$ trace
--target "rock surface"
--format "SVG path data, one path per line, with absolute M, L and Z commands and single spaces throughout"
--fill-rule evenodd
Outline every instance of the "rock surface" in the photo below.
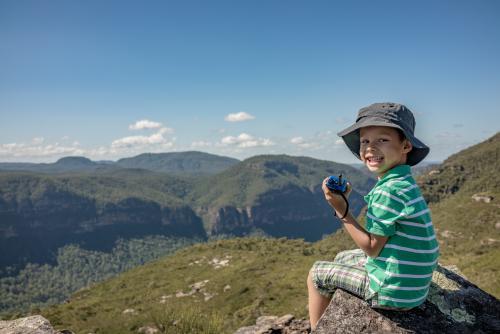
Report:
M 255 325 L 251 326 L 243 327 L 237 330 L 234 334 L 303 334 L 310 333 L 310 328 L 309 321 L 304 319 L 295 319 L 293 315 L 288 314 L 281 317 L 273 316 L 262 316 L 257 319 Z
M 458 274 L 455 267 L 439 267 L 434 274 L 429 294 L 426 302 L 420 306 L 410 311 L 404 312 L 372 309 L 366 302 L 340 289 L 336 291 L 324 315 L 319 321 L 316 330 L 312 333 L 321 334 L 348 333 L 500 333 L 500 301 L 482 290 Z
M 39 315 L 34 315 L 36 316 L 31 316 L 8 321 L 0 321 L 0 334 L 72 334 L 72 332 L 68 330 L 64 330 L 61 332 L 55 330 L 47 319 Z

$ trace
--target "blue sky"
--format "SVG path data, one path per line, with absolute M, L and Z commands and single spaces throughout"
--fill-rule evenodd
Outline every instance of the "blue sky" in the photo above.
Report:
M 192 1 L 0 1 L 0 161 L 52 162 L 63 156 L 82 155 L 95 160 L 112 160 L 145 152 L 164 152 L 198 150 L 242 159 L 257 154 L 280 154 L 303 155 L 342 162 L 356 162 L 355 158 L 335 134 L 354 121 L 359 108 L 374 102 L 391 101 L 403 103 L 414 111 L 417 122 L 416 135 L 432 148 L 427 161 L 439 161 L 460 150 L 488 138 L 500 130 L 500 2 L 496 1 Z

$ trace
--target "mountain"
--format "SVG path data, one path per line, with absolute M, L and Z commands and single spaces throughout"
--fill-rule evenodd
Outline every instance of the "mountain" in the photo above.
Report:
M 342 172 L 350 178 L 355 186 L 352 196 L 351 208 L 356 214 L 364 204 L 361 193 L 366 191 L 374 182 L 349 166 L 309 158 L 282 156 L 261 156 L 246 160 L 216 175 L 185 177 L 139 169 L 116 168 L 111 170 L 102 169 L 91 171 L 58 173 L 0 172 L 0 268 L 23 265 L 28 262 L 42 263 L 51 261 L 58 248 L 71 243 L 76 243 L 87 249 L 106 251 L 112 248 L 117 239 L 159 234 L 177 236 L 204 238 L 214 235 L 234 235 L 238 236 L 256 233 L 318 240 L 325 234 L 335 231 L 340 226 L 332 217 L 332 211 L 323 199 L 320 184 L 325 176 Z M 58 164 L 73 168 L 95 164 L 87 159 L 62 159 Z
M 134 157 L 119 159 L 115 165 L 126 168 L 138 168 L 178 175 L 210 175 L 218 173 L 226 169 L 239 163 L 239 160 L 232 158 L 219 156 L 202 152 L 192 151 L 186 152 L 156 153 L 145 153 Z
M 305 157 L 295 157 L 284 155 L 263 155 L 249 158 L 223 172 L 201 181 L 196 186 L 190 196 L 196 210 L 203 219 L 208 234 L 224 234 L 243 235 L 253 230 L 260 230 L 271 236 L 280 237 L 304 238 L 310 241 L 321 239 L 322 235 L 332 233 L 341 225 L 332 218 L 332 210 L 325 201 L 321 186 L 322 180 L 329 175 L 342 174 L 350 180 L 354 188 L 350 198 L 351 209 L 356 215 L 364 205 L 363 195 L 374 185 L 375 181 L 356 169 L 347 165 Z
M 500 297 L 500 176 L 498 172 L 500 165 L 500 132 L 492 137 L 483 142 L 468 148 L 451 156 L 442 163 L 417 179 L 424 196 L 429 203 L 438 239 L 441 246 L 441 261 L 445 264 L 456 264 L 466 276 L 485 290 Z
M 0 172 L 0 268 L 11 265 L 20 265 L 27 262 L 49 262 L 58 248 L 71 243 L 82 244 L 86 249 L 109 250 L 117 239 L 159 234 L 205 238 L 206 234 L 201 220 L 185 201 L 183 197 L 192 186 L 189 180 L 144 170 L 121 170 L 96 173 L 45 174 L 22 172 Z
M 143 169 L 152 171 L 184 176 L 205 175 L 210 175 L 218 173 L 238 163 L 237 159 L 200 152 L 192 151 L 186 152 L 156 153 L 146 153 L 133 157 L 120 159 L 116 162 L 110 161 L 93 161 L 87 158 L 75 156 L 62 158 L 54 163 L 0 163 L 0 171 L 27 171 L 45 173 L 54 173 L 77 172 L 112 171 L 123 168 L 134 169 Z
M 53 173 L 76 172 L 90 171 L 109 170 L 115 169 L 114 165 L 106 162 L 95 162 L 85 157 L 73 156 L 60 158 L 57 162 L 53 163 L 0 163 L 0 171 L 27 171 L 45 173 Z

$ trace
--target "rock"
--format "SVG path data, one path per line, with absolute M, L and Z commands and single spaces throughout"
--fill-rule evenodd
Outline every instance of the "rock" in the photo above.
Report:
M 481 194 L 474 194 L 471 198 L 477 202 L 483 201 L 485 203 L 490 203 L 494 198 L 493 196 Z
M 224 293 L 225 292 L 231 289 L 231 286 L 230 285 L 226 285 L 223 289 Z
M 159 303 L 163 304 L 166 303 L 167 299 L 172 298 L 172 295 L 165 295 L 161 296 Z
M 73 332 L 69 330 L 64 330 L 60 332 L 55 330 L 52 326 L 49 321 L 40 315 L 31 316 L 7 321 L 0 321 L 0 334 L 73 334 Z
M 127 314 L 136 315 L 137 313 L 138 312 L 134 309 L 130 308 L 128 309 L 124 309 L 126 310 L 122 311 L 122 314 Z
M 202 290 L 209 281 L 210 280 L 202 280 L 204 281 L 197 282 L 189 286 L 190 288 L 196 292 Z
M 310 328 L 309 321 L 304 319 L 294 319 L 294 315 L 288 314 L 281 317 L 273 316 L 263 316 L 259 317 L 256 321 L 256 325 L 239 328 L 234 334 L 303 334 L 310 333 Z
M 224 259 L 220 259 L 216 257 L 209 261 L 208 263 L 214 267 L 214 269 L 219 269 L 223 267 L 229 266 L 229 262 L 232 256 L 226 255 Z
M 276 324 L 285 326 L 290 324 L 291 322 L 294 318 L 294 316 L 290 314 L 286 314 L 288 315 L 285 315 L 276 320 Z
M 318 334 L 351 333 L 471 333 L 500 333 L 500 301 L 482 290 L 458 274 L 456 268 L 438 266 L 433 278 L 427 301 L 423 304 L 407 312 L 373 309 L 364 301 L 340 289 L 336 291 L 328 307 L 320 320 L 314 333 Z
M 149 334 L 154 334 L 159 332 L 158 328 L 157 328 L 153 326 L 142 326 L 144 327 L 140 327 L 137 331 L 138 333 Z
M 175 296 L 178 298 L 190 296 L 196 297 L 195 296 L 196 293 L 202 293 L 204 297 L 204 301 L 207 301 L 217 295 L 217 293 L 210 293 L 206 291 L 205 287 L 209 280 L 205 280 L 203 281 L 197 282 L 189 286 L 190 292 L 189 290 L 186 294 L 182 291 L 177 291 Z M 165 303 L 166 299 L 166 298 L 161 297 L 164 298 L 159 302 L 161 303 Z

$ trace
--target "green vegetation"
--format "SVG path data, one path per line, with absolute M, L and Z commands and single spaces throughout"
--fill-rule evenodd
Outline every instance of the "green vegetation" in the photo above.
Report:
M 224 330 L 224 320 L 222 316 L 216 312 L 204 313 L 199 307 L 193 306 L 178 308 L 167 305 L 164 309 L 158 310 L 151 314 L 155 328 L 159 329 L 160 333 L 173 334 L 191 334 L 195 333 L 206 334 L 221 334 Z
M 190 245 L 197 241 L 183 238 L 172 238 L 160 236 L 151 236 L 142 239 L 118 240 L 110 253 L 85 250 L 75 245 L 68 245 L 59 249 L 55 265 L 28 264 L 17 275 L 0 278 L 0 314 L 20 312 L 25 312 L 31 309 L 62 302 L 74 292 L 79 289 L 114 276 L 122 272 L 163 256 L 172 253 L 180 248 Z
M 418 180 L 421 186 L 424 197 L 429 201 L 437 236 L 441 246 L 441 256 L 440 261 L 445 264 L 455 264 L 473 282 L 486 291 L 500 298 L 500 229 L 497 225 L 500 220 L 500 176 L 498 172 L 500 152 L 500 132 L 496 135 L 481 143 L 451 156 L 441 165 L 434 168 Z M 471 197 L 476 194 L 492 198 L 491 202 L 477 201 Z
M 117 166 L 128 168 L 140 168 L 158 172 L 168 173 L 172 175 L 196 176 L 203 175 L 210 175 L 218 173 L 230 167 L 239 163 L 239 160 L 227 157 L 219 156 L 202 152 L 192 151 L 186 152 L 154 153 L 145 153 L 134 157 L 121 159 L 116 162 Z
M 260 195 L 271 190 L 280 191 L 288 186 L 292 186 L 312 190 L 320 185 L 321 181 L 329 175 L 342 173 L 348 176 L 356 191 L 366 194 L 375 182 L 362 172 L 348 165 L 305 157 L 295 157 L 284 155 L 262 155 L 247 159 L 225 171 L 200 182 L 190 195 L 192 201 L 201 206 L 228 206 L 245 207 L 253 205 L 258 201 Z
M 494 191 L 500 189 L 500 177 L 498 171 L 500 156 L 500 133 L 497 134 L 485 141 L 451 156 L 440 165 L 419 179 L 425 198 L 430 202 L 438 202 L 453 195 L 459 191 L 471 193 Z
M 354 248 L 350 239 L 340 232 L 334 237 L 329 237 L 319 242 L 312 244 L 299 240 L 259 238 L 242 238 L 215 241 L 205 244 L 198 244 L 179 251 L 175 254 L 134 269 L 87 289 L 82 290 L 73 295 L 68 303 L 58 305 L 42 310 L 42 314 L 47 317 L 56 328 L 69 328 L 78 333 L 132 333 L 141 327 L 153 323 L 150 315 L 161 314 L 166 309 L 184 310 L 195 305 L 198 309 L 198 316 L 215 312 L 224 320 L 224 332 L 230 332 L 244 325 L 251 325 L 259 315 L 292 313 L 298 316 L 306 316 L 307 295 L 305 281 L 309 269 L 316 259 L 332 259 L 339 250 Z
M 18 204 L 29 203 L 36 205 L 38 201 L 48 194 L 61 195 L 74 197 L 76 196 L 93 201 L 98 205 L 103 205 L 107 203 L 116 203 L 121 200 L 129 198 L 135 198 L 158 203 L 162 205 L 171 205 L 176 206 L 184 204 L 182 198 L 192 186 L 189 180 L 160 173 L 156 173 L 140 170 L 121 170 L 112 172 L 92 173 L 77 173 L 53 175 L 22 172 L 0 172 L 0 199 L 3 198 L 7 203 L 14 202 Z

